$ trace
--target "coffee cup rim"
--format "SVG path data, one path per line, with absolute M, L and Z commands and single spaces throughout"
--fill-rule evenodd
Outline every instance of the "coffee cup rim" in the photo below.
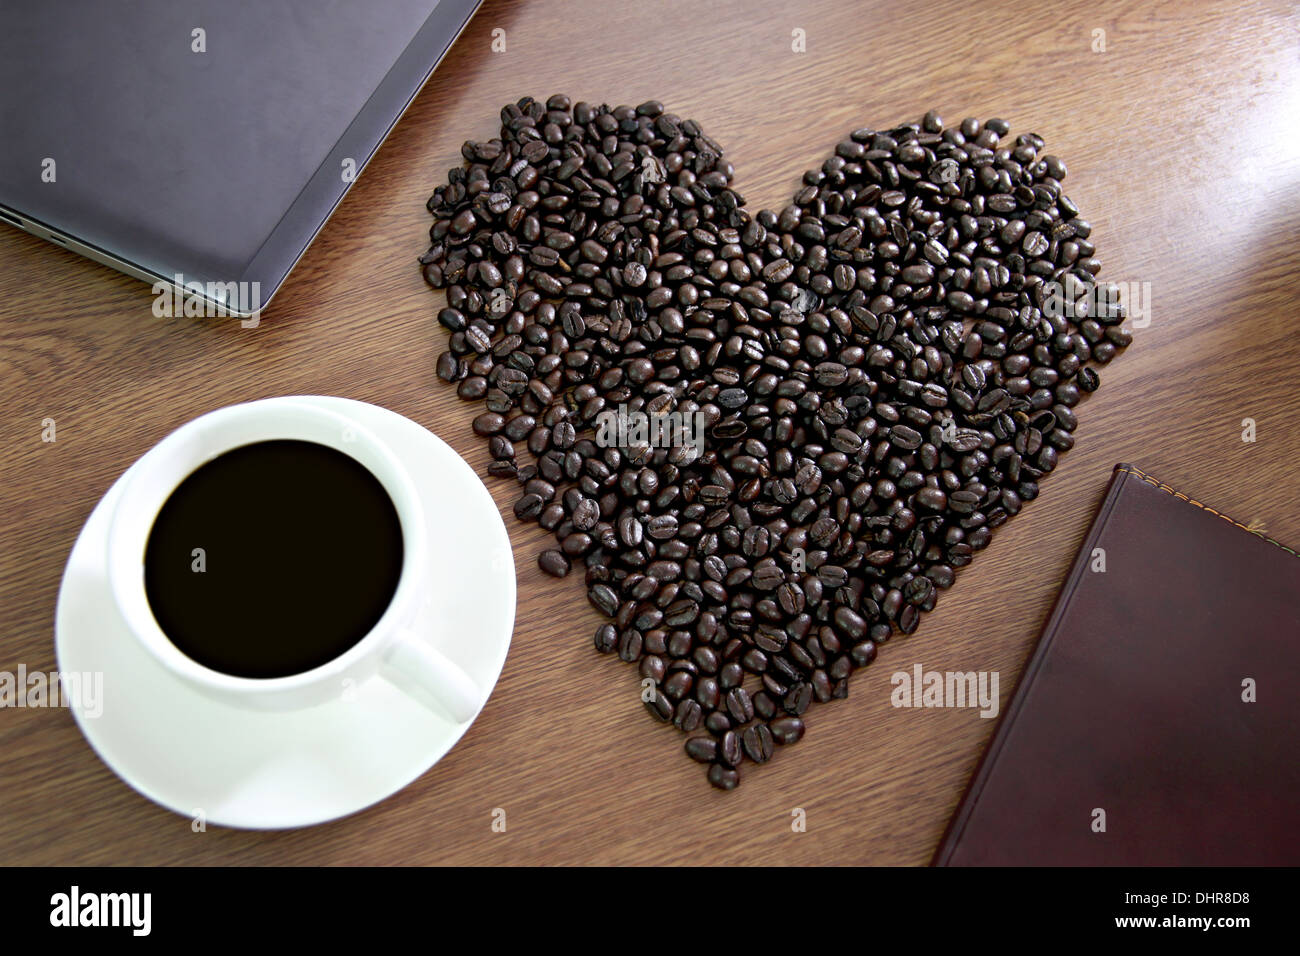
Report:
M 412 478 L 398 458 L 372 431 L 347 416 L 292 396 L 241 403 L 214 410 L 182 424 L 139 458 L 123 488 L 108 528 L 106 560 L 110 592 L 129 629 L 156 661 L 175 674 L 213 691 L 262 699 L 345 676 L 411 621 L 423 575 L 427 532 L 422 506 Z M 403 542 L 403 565 L 389 605 L 369 632 L 343 653 L 311 669 L 283 677 L 253 678 L 228 674 L 200 663 L 182 652 L 163 631 L 149 606 L 144 579 L 144 558 L 149 536 L 162 506 L 183 480 L 204 464 L 241 446 L 282 439 L 314 442 L 349 455 L 378 479 L 397 511 Z

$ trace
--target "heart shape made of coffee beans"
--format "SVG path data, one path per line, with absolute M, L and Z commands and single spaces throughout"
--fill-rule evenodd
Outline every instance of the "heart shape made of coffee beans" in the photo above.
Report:
M 946 127 L 936 113 L 887 131 L 855 129 L 804 182 L 788 207 L 748 215 L 720 145 L 657 102 L 611 108 L 554 96 L 543 102 L 527 97 L 502 109 L 500 137 L 463 145 L 465 161 L 429 199 L 431 247 L 420 259 L 426 281 L 448 293 L 438 318 L 451 335 L 436 372 L 465 398 L 487 403 L 472 427 L 490 441 L 491 475 L 513 477 L 523 486 L 514 513 L 555 533 L 558 544 L 538 557 L 542 570 L 561 578 L 581 561 L 591 604 L 610 621 L 595 631 L 596 649 L 640 666 L 642 702 L 653 717 L 688 733 L 685 749 L 718 788 L 735 788 L 743 762 L 762 763 L 803 736 L 809 705 L 847 696 L 850 678 L 895 631 L 908 635 L 998 526 L 1019 512 L 1073 441 L 1076 403 L 1099 385 L 1095 369 L 1129 341 L 1114 286 L 1100 286 L 1090 226 L 1060 189 L 1066 169 L 1033 133 L 1010 139 L 1003 119 Z

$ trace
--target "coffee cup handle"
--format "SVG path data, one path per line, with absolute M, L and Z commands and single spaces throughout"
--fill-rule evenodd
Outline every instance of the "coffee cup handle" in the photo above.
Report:
M 394 682 L 404 689 L 408 681 L 425 690 L 421 698 L 456 723 L 464 723 L 473 717 L 481 702 L 482 692 L 472 678 L 461 668 L 435 648 L 423 637 L 411 630 L 403 630 L 386 655 L 385 670 L 389 676 L 400 678 Z

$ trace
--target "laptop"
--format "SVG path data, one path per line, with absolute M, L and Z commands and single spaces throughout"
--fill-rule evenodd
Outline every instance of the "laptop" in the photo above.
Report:
M 136 0 L 123 4 L 96 0 L 9 0 L 0 31 L 0 220 L 151 284 L 157 313 L 254 316 L 265 307 L 477 8 L 481 0 L 264 0 Z

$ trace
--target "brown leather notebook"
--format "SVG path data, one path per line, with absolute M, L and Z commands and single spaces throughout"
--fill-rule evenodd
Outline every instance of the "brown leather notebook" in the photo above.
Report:
M 1116 466 L 1112 482 L 1005 714 L 934 858 L 935 865 L 1293 865 L 1300 863 L 1300 554 L 1126 464 Z

